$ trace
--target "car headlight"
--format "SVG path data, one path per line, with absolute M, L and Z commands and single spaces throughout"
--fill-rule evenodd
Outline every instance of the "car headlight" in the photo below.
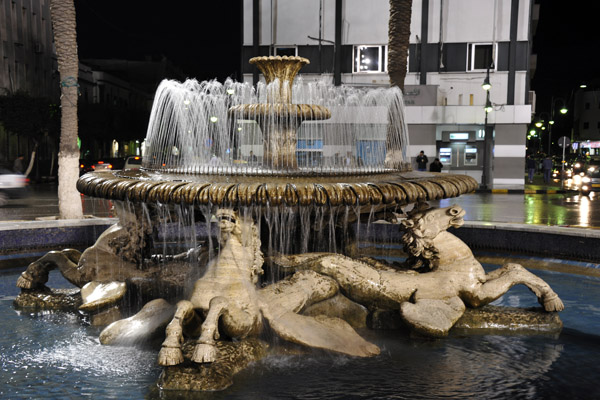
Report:
M 588 177 L 586 176 L 582 178 L 582 182 L 584 183 L 588 183 L 592 180 Z
M 587 185 L 583 185 L 581 188 L 581 190 L 586 191 L 589 189 Z
M 588 170 L 590 172 L 594 172 L 595 171 L 595 167 L 589 167 Z
M 581 164 L 579 163 L 577 163 L 573 166 L 576 168 L 580 168 L 581 166 Z

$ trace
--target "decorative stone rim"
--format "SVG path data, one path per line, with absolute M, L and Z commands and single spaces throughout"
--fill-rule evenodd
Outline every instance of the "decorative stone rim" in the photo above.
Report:
M 247 177 L 235 180 L 241 177 L 193 176 L 187 175 L 171 176 L 144 171 L 135 173 L 116 171 L 99 171 L 86 174 L 77 181 L 77 189 L 85 195 L 113 200 L 127 200 L 135 202 L 158 202 L 165 204 L 214 205 L 229 207 L 259 205 L 268 206 L 357 206 L 399 206 L 424 201 L 455 197 L 475 190 L 478 186 L 476 180 L 466 175 L 457 175 L 415 172 L 353 177 L 342 177 L 342 182 L 335 181 L 341 177 L 310 177 L 303 179 L 287 179 L 262 177 L 258 180 Z

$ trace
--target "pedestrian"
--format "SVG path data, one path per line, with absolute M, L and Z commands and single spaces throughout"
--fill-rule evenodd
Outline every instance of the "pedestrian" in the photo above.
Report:
M 535 173 L 536 167 L 536 162 L 531 156 L 527 156 L 526 165 L 526 166 L 528 173 L 528 179 L 529 183 L 533 183 L 533 178 Z
M 257 156 L 255 155 L 254 154 L 252 150 L 251 150 L 249 154 L 248 161 L 249 164 L 252 165 L 256 165 L 257 163 Z
M 435 158 L 435 160 L 430 164 L 429 171 L 432 172 L 441 172 L 443 165 L 439 159 L 440 158 Z
M 544 181 L 546 184 L 550 183 L 551 178 L 551 174 L 553 166 L 552 160 L 551 160 L 550 156 L 546 156 L 542 163 L 542 166 Z
M 20 154 L 19 154 L 15 160 L 13 164 L 13 170 L 18 173 L 22 174 L 24 171 L 24 155 Z
M 421 150 L 419 154 L 416 158 L 417 168 L 418 171 L 426 171 L 428 160 L 427 156 L 425 155 L 423 150 Z
M 219 157 L 218 158 L 216 154 L 213 154 L 211 160 L 210 158 L 209 165 L 212 166 L 219 166 L 221 165 L 221 161 Z

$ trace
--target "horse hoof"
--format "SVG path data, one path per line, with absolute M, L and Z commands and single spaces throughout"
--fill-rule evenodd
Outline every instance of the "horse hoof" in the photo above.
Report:
M 33 278 L 29 273 L 25 271 L 19 276 L 16 286 L 22 289 L 30 289 L 34 288 Z
M 202 343 L 198 343 L 195 348 L 194 353 L 192 357 L 192 361 L 199 363 L 211 363 L 216 361 L 217 354 L 217 350 L 214 345 Z
M 546 311 L 549 312 L 561 311 L 564 310 L 564 305 L 556 293 L 552 293 L 548 295 L 543 297 L 543 306 Z
M 162 347 L 159 353 L 158 360 L 158 364 L 162 366 L 172 366 L 176 365 L 181 364 L 184 360 L 182 352 L 180 348 L 166 347 Z

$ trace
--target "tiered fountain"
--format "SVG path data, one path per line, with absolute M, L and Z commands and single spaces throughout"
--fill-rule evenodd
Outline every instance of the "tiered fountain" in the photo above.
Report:
M 362 338 L 353 327 L 367 324 L 381 325 L 379 310 L 390 310 L 407 327 L 421 335 L 443 337 L 460 321 L 467 308 L 483 306 L 499 297 L 514 284 L 523 283 L 535 293 L 546 311 L 560 311 L 563 304 L 547 284 L 515 263 L 509 264 L 487 275 L 466 246 L 445 229 L 461 225 L 464 211 L 456 206 L 440 210 L 428 208 L 426 201 L 458 196 L 473 191 L 478 184 L 469 176 L 413 172 L 406 154 L 408 143 L 401 91 L 397 88 L 359 91 L 317 83 L 294 83 L 295 74 L 309 60 L 299 57 L 260 57 L 249 60 L 263 72 L 266 80 L 256 91 L 248 85 L 232 82 L 163 82 L 157 92 L 146 141 L 142 171 L 103 171 L 84 175 L 77 184 L 83 194 L 117 201 L 120 222 L 99 238 L 97 244 L 80 255 L 73 251 L 55 252 L 32 264 L 18 281 L 23 292 L 17 302 L 21 307 L 37 305 L 50 297 L 43 289 L 50 269 L 58 267 L 69 280 L 82 288 L 82 309 L 94 315 L 92 322 L 105 325 L 109 320 L 128 316 L 108 326 L 99 337 L 103 343 L 116 344 L 144 340 L 168 323 L 158 359 L 165 368 L 160 384 L 163 389 L 196 390 L 221 389 L 231 384 L 231 375 L 268 352 L 264 332 L 273 332 L 290 343 L 360 357 L 379 355 L 379 347 Z M 408 259 L 400 266 L 362 257 L 354 242 L 360 238 L 360 230 L 348 228 L 379 220 L 398 224 Z M 150 302 L 135 315 L 123 307 L 123 299 L 133 291 L 142 299 L 167 298 Z M 555 313 L 535 313 L 526 324 L 539 326 L 539 320 L 556 332 L 561 326 Z M 486 315 L 497 326 L 515 324 L 489 311 Z M 416 205 L 407 215 L 402 211 L 406 205 Z M 471 319 L 462 326 L 478 324 Z

